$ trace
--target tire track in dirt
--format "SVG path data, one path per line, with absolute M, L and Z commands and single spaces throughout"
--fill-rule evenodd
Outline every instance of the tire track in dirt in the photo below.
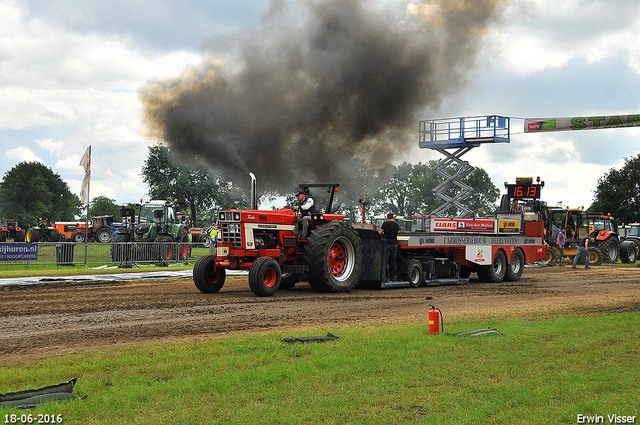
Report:
M 551 267 L 527 270 L 520 281 L 495 284 L 481 283 L 473 279 L 465 285 L 377 290 L 355 289 L 349 293 L 329 294 L 316 293 L 305 282 L 290 290 L 283 290 L 268 298 L 258 298 L 251 293 L 246 277 L 231 277 L 218 294 L 201 294 L 190 279 L 133 282 L 77 283 L 0 288 L 0 361 L 11 362 L 59 353 L 171 341 L 206 338 L 229 334 L 275 330 L 288 333 L 306 328 L 325 328 L 369 322 L 426 322 L 429 304 L 436 304 L 444 313 L 446 318 L 492 315 L 498 317 L 546 315 L 572 313 L 584 314 L 640 310 L 640 274 L 638 268 L 602 266 L 591 270 Z

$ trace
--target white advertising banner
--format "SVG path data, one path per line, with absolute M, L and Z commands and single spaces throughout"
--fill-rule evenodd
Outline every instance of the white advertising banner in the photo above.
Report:
M 637 126 L 640 127 L 640 114 L 632 115 L 586 116 L 573 117 L 551 118 L 526 118 L 524 124 L 524 133 L 559 131 L 567 131 L 593 129 L 624 128 Z

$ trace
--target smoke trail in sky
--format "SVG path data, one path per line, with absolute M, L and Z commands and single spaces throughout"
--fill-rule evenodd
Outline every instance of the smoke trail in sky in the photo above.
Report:
M 353 157 L 361 158 L 372 168 L 380 167 L 417 143 L 418 122 L 428 110 L 435 111 L 443 98 L 459 89 L 473 64 L 476 50 L 487 27 L 498 19 L 502 2 L 498 0 L 438 0 L 398 5 L 357 0 L 274 0 L 259 29 L 208 40 L 206 59 L 198 66 L 170 80 L 150 83 L 142 89 L 144 125 L 148 135 L 164 142 L 184 161 L 197 159 L 232 181 L 245 184 L 249 170 L 257 175 L 261 186 L 285 192 L 302 180 L 332 182 L 347 181 L 355 171 Z

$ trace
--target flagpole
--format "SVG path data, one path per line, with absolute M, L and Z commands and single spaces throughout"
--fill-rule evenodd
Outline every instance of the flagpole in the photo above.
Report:
M 85 225 L 85 241 L 84 258 L 84 264 L 86 268 L 87 266 L 88 248 L 88 221 L 90 193 L 90 180 L 87 184 L 87 195 Z

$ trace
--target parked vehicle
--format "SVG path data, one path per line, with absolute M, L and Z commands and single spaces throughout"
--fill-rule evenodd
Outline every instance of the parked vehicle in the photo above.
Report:
M 39 242 L 56 242 L 60 240 L 60 235 L 57 229 L 50 224 L 48 219 L 40 218 L 38 227 L 32 227 L 27 230 L 26 234 L 25 241 L 30 243 Z
M 126 229 L 113 237 L 112 256 L 113 261 L 157 260 L 162 261 L 176 259 L 180 260 L 188 258 L 188 227 L 180 221 L 177 215 L 177 203 L 173 201 L 151 201 L 140 205 L 122 206 L 121 211 L 122 216 L 127 222 Z M 135 208 L 139 208 L 139 213 L 137 219 L 135 213 Z
M 20 242 L 24 241 L 25 237 L 25 232 L 19 226 L 17 220 L 13 219 L 3 219 L 2 223 L 0 227 L 0 242 L 5 242 L 8 240 L 12 240 L 15 242 Z

